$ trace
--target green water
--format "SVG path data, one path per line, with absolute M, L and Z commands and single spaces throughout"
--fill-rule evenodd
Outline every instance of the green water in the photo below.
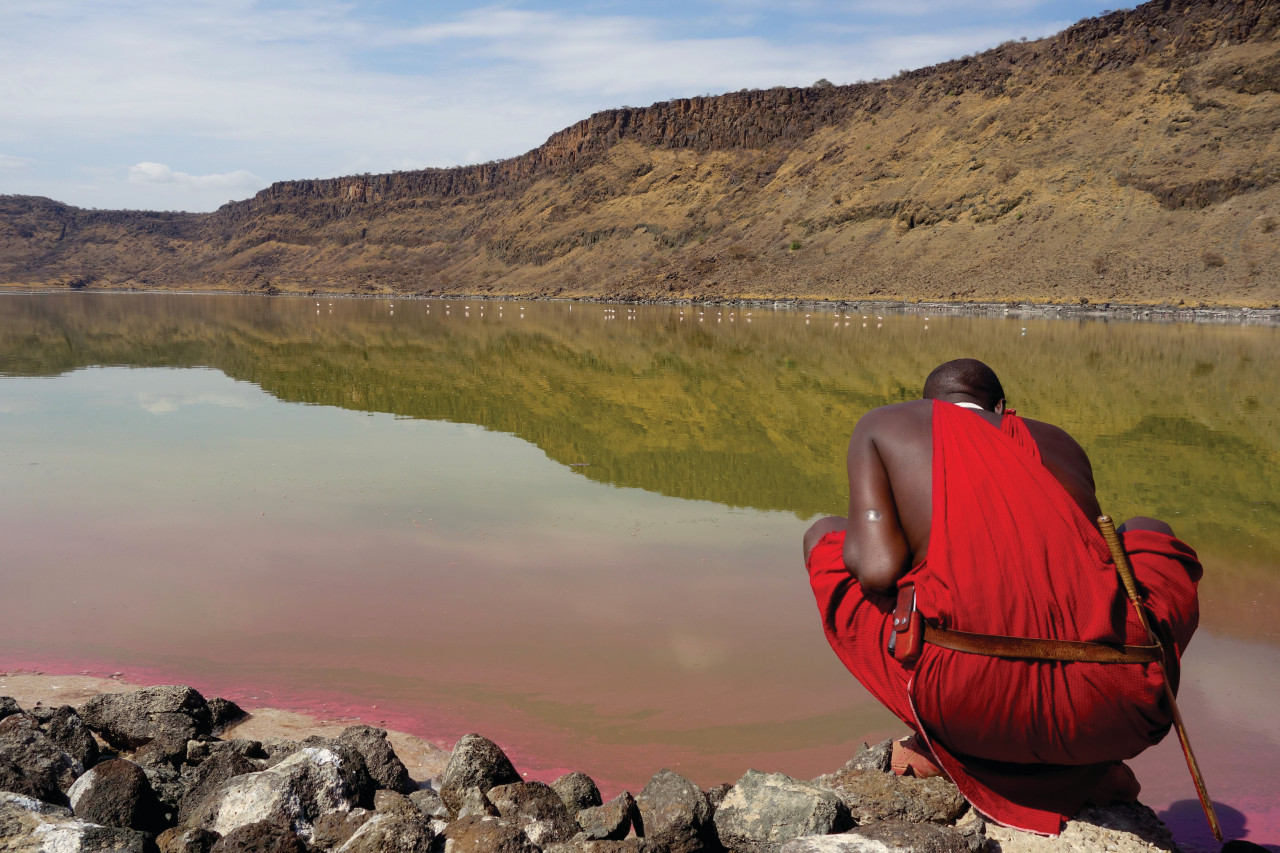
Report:
M 704 784 L 734 780 L 748 766 L 812 776 L 838 767 L 860 740 L 900 729 L 841 668 L 825 645 L 800 564 L 798 539 L 813 516 L 845 511 L 844 450 L 854 422 L 871 407 L 918 397 L 926 373 L 940 361 L 970 355 L 993 365 L 1019 413 L 1067 428 L 1092 456 L 1102 507 L 1118 518 L 1140 513 L 1165 518 L 1204 559 L 1201 633 L 1185 661 L 1184 713 L 1219 735 L 1203 762 L 1247 790 L 1280 759 L 1280 730 L 1272 719 L 1280 662 L 1280 329 L 1258 327 L 802 311 L 750 308 L 144 295 L 64 294 L 0 298 L 0 666 L 77 667 L 200 683 L 246 700 L 329 708 L 445 740 L 476 729 L 500 741 L 536 776 L 584 768 L 608 785 L 636 790 L 658 767 L 673 766 Z M 1176 750 L 1149 774 L 1179 777 Z M 1154 784 L 1149 803 L 1180 799 Z M 1248 675 L 1221 685 L 1246 660 Z

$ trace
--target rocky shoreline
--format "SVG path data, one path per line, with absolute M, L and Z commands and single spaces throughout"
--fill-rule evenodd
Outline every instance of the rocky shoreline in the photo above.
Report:
M 246 737 L 254 717 L 226 699 L 206 698 L 189 686 L 172 685 L 94 694 L 77 706 L 0 697 L 0 851 L 160 851 L 164 853 L 229 853 L 236 851 L 474 853 L 687 853 L 851 853 L 855 851 L 954 853 L 1064 851 L 1178 851 L 1168 831 L 1151 810 L 1140 804 L 1085 808 L 1056 839 L 1037 836 L 986 823 L 945 779 L 899 777 L 890 772 L 891 741 L 864 747 L 843 766 L 810 781 L 750 769 L 738 781 L 704 790 L 671 770 L 661 770 L 636 794 L 625 792 L 604 803 L 593 780 L 581 772 L 568 773 L 551 783 L 526 782 L 498 745 L 475 733 L 464 736 L 449 754 L 412 762 L 412 775 L 383 729 L 357 724 L 307 735 Z
M 503 301 L 599 304 L 744 307 L 785 311 L 850 311 L 947 316 L 975 316 L 1027 318 L 1118 320 L 1225 325 L 1280 325 L 1280 307 L 1258 308 L 1229 305 L 1189 305 L 1094 302 L 1085 299 L 1075 303 L 1012 301 L 990 302 L 963 302 L 911 300 L 762 298 L 730 298 L 701 300 L 681 298 L 572 297 L 484 294 L 427 295 L 388 292 L 369 294 L 313 290 L 264 293 L 260 291 L 240 290 L 157 288 L 117 288 L 95 287 L 80 292 L 124 294 L 225 295 L 369 300 L 390 299 L 401 301 Z M 0 288 L 0 293 L 31 295 L 67 292 L 65 288 L 20 288 Z

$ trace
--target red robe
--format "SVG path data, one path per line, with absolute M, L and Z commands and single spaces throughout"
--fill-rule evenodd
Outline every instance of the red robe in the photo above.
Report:
M 1043 662 L 1003 659 L 949 650 L 928 644 L 914 666 L 904 667 L 885 651 L 894 601 L 864 593 L 843 565 L 844 531 L 826 535 L 811 552 L 808 569 L 827 637 L 840 659 L 873 695 L 928 742 L 938 762 L 976 809 L 1002 825 L 1056 835 L 1115 761 L 1131 758 L 1163 738 L 1172 722 L 1158 665 Z M 1022 420 L 1007 411 L 998 430 L 971 410 L 935 400 L 933 407 L 932 523 L 928 556 L 901 580 L 916 585 L 918 607 L 930 622 L 954 630 L 1021 637 L 1138 644 L 1149 642 L 1127 599 L 1103 537 L 1042 463 L 1037 446 Z M 1193 550 L 1175 538 L 1150 531 L 1130 531 L 1122 538 L 1154 620 L 1180 657 L 1198 622 L 1196 589 L 1202 570 Z M 1168 675 L 1176 691 L 1179 666 L 1171 659 Z

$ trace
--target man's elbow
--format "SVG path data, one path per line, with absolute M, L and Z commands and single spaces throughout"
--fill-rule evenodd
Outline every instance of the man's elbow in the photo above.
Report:
M 881 565 L 872 560 L 860 560 L 857 556 L 846 551 L 845 556 L 845 566 L 866 592 L 888 596 L 894 595 L 896 591 L 898 573 L 897 567 L 886 564 Z

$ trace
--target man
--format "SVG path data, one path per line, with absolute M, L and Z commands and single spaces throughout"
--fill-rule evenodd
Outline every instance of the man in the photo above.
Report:
M 1138 785 L 1122 762 L 1163 738 L 1172 722 L 1157 656 L 1127 599 L 1095 519 L 1100 515 L 1089 457 L 1066 432 L 1049 424 L 1019 418 L 1006 407 L 1002 385 L 987 364 L 962 358 L 937 367 L 926 380 L 923 400 L 885 406 L 864 414 L 853 431 L 848 452 L 849 516 L 818 520 L 805 535 L 804 554 L 827 637 L 839 657 L 864 686 L 915 732 L 920 759 L 907 764 L 944 771 L 977 810 L 1002 824 L 1052 835 L 1085 803 L 1135 798 Z M 1195 589 L 1202 571 L 1193 550 L 1175 538 L 1167 523 L 1134 517 L 1120 531 L 1157 632 L 1165 638 L 1169 684 L 1176 690 L 1179 658 L 1199 620 Z M 934 637 L 911 654 L 916 632 L 900 633 L 914 605 Z M 1010 637 L 1041 641 L 1048 660 L 990 645 Z M 1119 659 L 1103 662 L 1055 659 L 1067 645 Z M 977 650 L 942 646 L 947 631 L 976 637 Z

